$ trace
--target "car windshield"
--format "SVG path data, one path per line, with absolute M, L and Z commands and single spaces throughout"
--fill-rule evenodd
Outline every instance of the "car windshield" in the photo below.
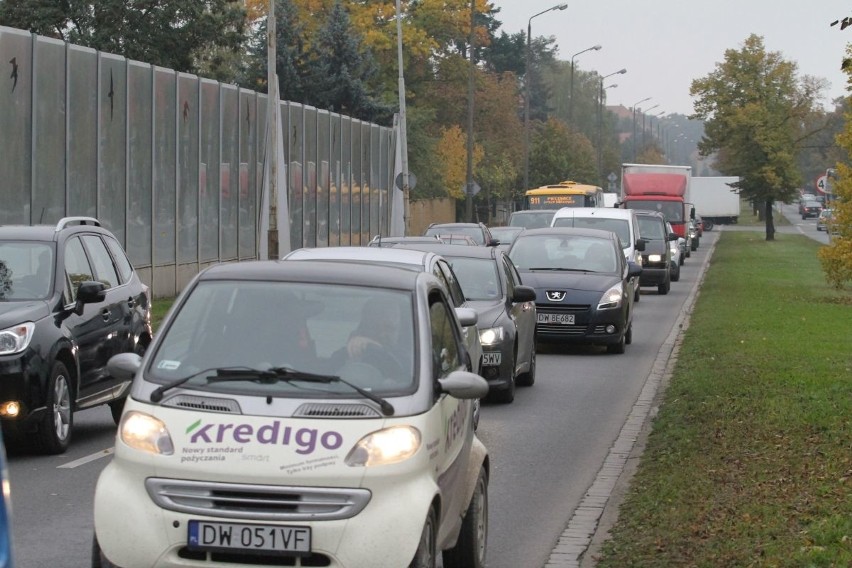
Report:
M 523 229 L 522 227 L 496 227 L 490 229 L 492 236 L 496 239 L 500 241 L 500 243 L 504 245 L 511 244 L 517 236 Z
M 380 396 L 399 395 L 413 392 L 415 387 L 414 366 L 414 313 L 412 295 L 404 291 L 329 284 L 241 281 L 202 281 L 193 289 L 164 333 L 162 340 L 148 367 L 146 379 L 162 385 L 192 376 L 183 386 L 211 391 L 264 396 L 323 398 L 353 397 L 353 388 L 337 381 L 320 382 L 305 380 L 265 381 L 248 373 L 222 381 L 215 380 L 220 369 L 264 371 L 283 368 L 307 374 L 336 376 Z
M 628 208 L 639 210 L 644 210 L 660 212 L 665 216 L 667 220 L 673 223 L 679 223 L 684 222 L 683 202 L 673 201 L 637 200 L 628 200 L 625 203 Z
M 496 261 L 489 259 L 444 256 L 450 263 L 458 279 L 467 301 L 488 300 L 493 300 L 502 296 Z
M 629 245 L 631 241 L 630 236 L 630 228 L 627 219 L 618 219 L 604 218 L 595 216 L 589 217 L 558 218 L 554 220 L 553 226 L 557 227 L 561 226 L 566 227 L 589 228 L 594 229 L 607 230 L 616 233 L 624 247 Z
M 552 219 L 556 211 L 541 212 L 523 211 L 511 213 L 508 224 L 510 226 L 521 227 L 526 229 L 543 228 L 549 227 Z
M 509 254 L 510 258 L 520 271 L 539 270 L 555 270 L 601 272 L 616 272 L 618 266 L 617 253 L 610 240 L 582 235 L 540 235 L 530 236 L 520 235 L 512 247 Z
M 440 226 L 435 226 L 427 229 L 426 235 L 431 236 L 438 236 L 439 238 L 443 235 L 457 234 L 466 235 L 472 237 L 477 244 L 481 245 L 485 244 L 482 230 L 477 227 Z
M 657 218 L 644 215 L 638 215 L 638 222 L 640 234 L 642 238 L 650 240 L 662 240 L 665 238 L 664 229 L 664 224 Z
M 50 293 L 53 276 L 54 255 L 52 246 L 47 243 L 25 241 L 19 242 L 5 241 L 0 243 L 0 301 L 17 301 L 45 299 Z

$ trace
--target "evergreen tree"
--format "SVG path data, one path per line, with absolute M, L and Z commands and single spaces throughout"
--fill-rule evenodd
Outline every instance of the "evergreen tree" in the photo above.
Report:
M 325 25 L 319 30 L 314 46 L 314 57 L 311 67 L 311 78 L 306 87 L 308 101 L 313 105 L 365 120 L 374 121 L 381 117 L 386 119 L 390 113 L 390 109 L 382 105 L 370 90 L 370 80 L 376 76 L 377 70 L 375 63 L 368 51 L 362 49 L 360 36 L 351 26 L 349 15 L 339 0 L 332 7 Z
M 306 74 L 306 58 L 303 40 L 303 27 L 298 17 L 298 12 L 292 0 L 275 0 L 276 40 L 276 70 L 278 77 L 280 98 L 287 101 L 304 102 L 305 96 L 303 78 Z M 249 64 L 242 82 L 249 88 L 266 91 L 267 76 L 268 22 L 265 18 L 258 26 L 253 35 L 249 50 Z

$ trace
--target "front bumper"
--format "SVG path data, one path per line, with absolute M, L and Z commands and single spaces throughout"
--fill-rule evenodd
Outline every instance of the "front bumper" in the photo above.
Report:
M 572 312 L 575 316 L 575 324 L 536 323 L 536 340 L 552 343 L 589 344 L 607 345 L 620 342 L 626 330 L 626 307 L 605 310 L 597 310 L 589 306 Z M 536 303 L 537 314 L 556 313 L 566 313 L 562 306 Z M 607 328 L 612 329 L 611 333 Z
M 16 428 L 25 431 L 29 431 L 35 428 L 45 409 L 45 393 L 42 385 L 46 384 L 48 371 L 41 357 L 36 354 L 32 349 L 28 349 L 18 354 L 0 357 L 0 419 L 5 423 L 14 423 Z M 4 413 L 5 405 L 10 402 L 18 402 L 20 409 L 17 416 L 9 416 Z
M 650 266 L 646 264 L 643 266 L 643 270 L 640 279 L 640 286 L 656 286 L 665 282 L 668 277 L 669 269 L 667 266 Z
M 317 521 L 253 521 L 172 511 L 158 507 L 145 490 L 146 476 L 139 467 L 129 467 L 123 462 L 114 460 L 104 469 L 97 484 L 94 507 L 95 531 L 101 550 L 114 565 L 129 568 L 137 566 L 166 567 L 209 567 L 208 552 L 191 551 L 187 546 L 189 520 L 252 523 L 293 527 L 309 527 L 311 531 L 311 559 L 316 564 L 336 568 L 374 566 L 401 567 L 409 564 L 417 547 L 424 520 L 438 487 L 426 476 L 383 476 L 361 486 L 372 485 L 370 501 L 360 513 L 348 519 Z M 256 556 L 246 552 L 231 552 L 221 566 L 241 565 Z

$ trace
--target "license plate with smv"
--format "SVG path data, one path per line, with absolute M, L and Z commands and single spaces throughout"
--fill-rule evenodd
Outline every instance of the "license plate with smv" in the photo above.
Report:
M 549 323 L 567 325 L 571 325 L 575 324 L 575 314 L 560 314 L 538 313 L 537 318 L 538 323 Z
M 191 520 L 188 526 L 188 547 L 197 550 L 234 550 L 287 553 L 292 554 L 309 554 L 311 549 L 311 531 L 309 527 L 214 522 Z
M 501 364 L 501 352 L 487 352 L 483 354 L 483 365 L 492 366 L 496 366 Z

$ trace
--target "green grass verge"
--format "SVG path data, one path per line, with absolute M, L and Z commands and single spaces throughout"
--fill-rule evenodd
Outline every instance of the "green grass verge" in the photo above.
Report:
M 777 234 L 774 242 L 766 242 L 759 232 L 722 232 L 685 336 L 673 374 L 637 472 L 607 542 L 601 547 L 600 568 L 700 566 L 852 567 L 852 294 L 827 287 L 815 255 L 820 245 L 800 235 Z
M 174 298 L 167 298 L 165 299 L 154 299 L 152 303 L 152 327 L 155 334 L 158 329 L 160 324 L 174 301 Z

